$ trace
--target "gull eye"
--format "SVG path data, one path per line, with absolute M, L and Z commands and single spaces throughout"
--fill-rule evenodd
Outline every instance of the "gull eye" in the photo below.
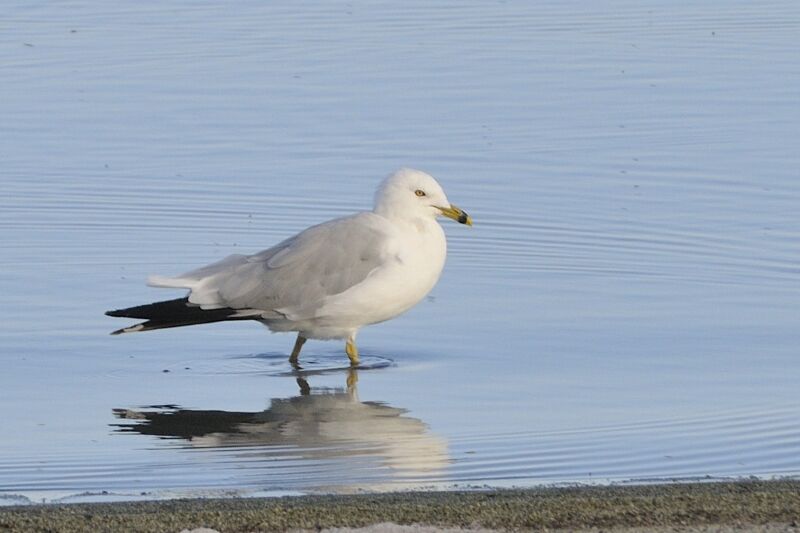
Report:
M 419 189 L 418 188 L 415 192 L 415 195 L 418 197 L 422 197 L 426 196 L 426 194 L 423 190 Z

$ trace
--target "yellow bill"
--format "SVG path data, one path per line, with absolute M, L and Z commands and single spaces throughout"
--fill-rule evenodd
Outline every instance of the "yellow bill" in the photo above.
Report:
M 444 216 L 452 219 L 462 224 L 465 224 L 472 227 L 472 218 L 464 211 L 456 206 L 451 204 L 449 207 L 436 207 L 441 211 Z

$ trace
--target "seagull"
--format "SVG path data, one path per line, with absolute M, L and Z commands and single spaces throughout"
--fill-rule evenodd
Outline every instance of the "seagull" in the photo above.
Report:
M 412 308 L 426 296 L 439 279 L 446 259 L 446 237 L 436 217 L 443 216 L 471 227 L 473 221 L 468 214 L 449 202 L 441 186 L 430 174 L 404 167 L 385 178 L 377 189 L 373 209 L 338 218 L 310 227 L 270 248 L 251 255 L 233 254 L 219 261 L 175 277 L 150 276 L 148 286 L 189 289 L 186 297 L 105 312 L 108 316 L 141 319 L 146 321 L 114 331 L 112 335 L 235 320 L 256 320 L 275 332 L 297 332 L 297 337 L 288 361 L 298 368 L 300 351 L 307 339 L 346 340 L 345 351 L 353 368 L 360 363 L 355 337 L 361 327 L 389 320 Z

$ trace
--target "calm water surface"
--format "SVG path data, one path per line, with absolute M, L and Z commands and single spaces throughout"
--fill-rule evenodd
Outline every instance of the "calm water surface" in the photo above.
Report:
M 800 60 L 800 8 L 794 1 L 677 3 L 672 2 L 330 3 L 306 5 L 242 2 L 236 8 L 166 2 L 148 6 L 75 1 L 53 5 L 13 1 L 5 6 L 0 34 L 0 499 L 4 502 L 531 485 L 800 475 L 800 170 Z M 177 274 L 231 253 L 256 252 L 306 226 L 371 205 L 372 190 L 381 178 L 401 165 L 422 168 L 440 178 L 451 200 L 474 215 L 473 229 L 446 223 L 450 252 L 443 278 L 428 299 L 403 317 L 361 331 L 364 368 L 348 372 L 341 343 L 309 342 L 304 371 L 294 373 L 284 361 L 294 339 L 251 324 L 220 324 L 118 337 L 107 334 L 125 322 L 102 316 L 105 310 L 180 295 L 143 286 L 147 274 Z

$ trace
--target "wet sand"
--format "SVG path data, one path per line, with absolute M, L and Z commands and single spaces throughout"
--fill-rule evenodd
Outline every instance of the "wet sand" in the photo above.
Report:
M 777 481 L 749 481 L 632 486 L 554 488 L 468 492 L 422 492 L 245 499 L 197 499 L 144 502 L 20 506 L 0 508 L 0 530 L 19 531 L 93 531 L 172 532 L 203 527 L 225 532 L 274 531 L 347 527 L 357 528 L 385 524 L 411 524 L 457 528 L 583 530 L 601 529 L 725 531 L 751 530 L 768 531 L 800 531 L 800 480 Z

